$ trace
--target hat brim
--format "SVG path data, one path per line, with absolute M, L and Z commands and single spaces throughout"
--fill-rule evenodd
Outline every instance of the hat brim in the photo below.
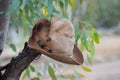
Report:
M 32 43 L 34 42 L 28 42 L 28 46 L 33 49 L 34 49 L 42 54 L 43 54 L 51 58 L 60 62 L 66 63 L 69 64 L 79 65 L 83 63 L 84 61 L 83 56 L 81 52 L 77 46 L 75 44 L 73 50 L 73 55 L 72 56 L 68 56 L 64 54 L 60 54 L 59 52 L 59 54 L 55 53 L 50 53 L 40 47 L 37 43 L 37 42 Z

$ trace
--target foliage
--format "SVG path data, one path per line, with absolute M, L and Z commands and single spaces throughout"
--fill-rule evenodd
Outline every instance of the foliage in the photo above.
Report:
M 90 22 L 90 23 L 95 25 L 96 26 L 111 27 L 117 25 L 119 23 L 120 19 L 119 16 L 120 18 L 120 13 L 119 15 L 120 11 L 120 7 L 119 3 L 120 5 L 120 0 L 88 0 L 87 3 L 88 3 L 87 6 L 85 15 L 81 18 L 86 21 L 86 20 Z
M 77 0 L 11 0 L 11 4 L 7 12 L 9 15 L 10 13 L 11 20 L 10 25 L 15 25 L 17 23 L 21 23 L 21 25 L 23 29 L 25 38 L 27 35 L 28 37 L 28 30 L 30 27 L 31 29 L 33 25 L 38 18 L 45 18 L 49 19 L 54 15 L 58 15 L 62 17 L 66 18 L 72 21 L 71 18 L 72 15 L 68 15 L 71 13 L 72 14 L 73 9 L 74 11 L 75 1 Z M 89 63 L 92 63 L 94 55 L 94 43 L 99 43 L 99 40 L 100 36 L 97 31 L 91 24 L 86 21 L 81 21 L 79 20 L 75 25 L 74 23 L 75 33 L 75 42 L 80 48 L 82 52 L 84 49 L 88 51 L 88 55 L 87 58 Z M 27 77 L 32 80 L 40 80 L 40 75 L 41 77 L 40 71 L 39 73 L 36 66 L 34 66 L 30 65 L 26 70 L 23 75 L 22 78 L 23 80 Z M 54 69 L 49 64 L 48 68 L 48 72 L 52 80 L 56 80 L 57 79 L 55 75 Z M 36 73 L 37 76 L 36 77 L 31 79 L 30 74 L 30 72 L 32 72 Z M 78 71 L 74 71 L 75 73 L 76 78 L 80 76 L 80 73 Z M 90 72 L 90 69 L 84 66 L 83 65 L 83 70 Z M 73 79 L 72 75 L 68 74 L 68 78 L 71 80 L 73 80 Z M 15 47 L 12 43 L 11 47 L 15 52 Z M 44 68 L 42 72 L 46 74 L 46 68 Z M 79 3 L 82 4 L 83 0 L 79 0 Z M 17 32 L 19 31 L 17 30 L 16 30 Z M 47 66 L 45 65 L 44 65 L 45 67 Z M 71 11 L 66 11 L 69 10 Z M 19 27 L 18 25 L 17 27 Z
M 52 67 L 49 65 L 48 68 L 49 75 L 51 76 L 52 80 L 57 80 L 56 75 L 55 77 L 55 73 Z
M 15 53 L 17 50 L 15 44 L 12 43 L 8 41 L 6 41 L 6 43 Z
M 26 80 L 26 76 L 27 77 L 32 80 L 40 80 L 41 73 L 37 71 L 39 70 L 38 69 L 37 66 L 33 65 L 35 66 L 30 65 L 25 71 L 23 74 L 22 79 L 22 80 Z M 30 73 L 32 72 L 36 74 L 36 77 L 32 78 L 31 79 Z
M 91 72 L 92 70 L 89 68 L 85 66 L 81 66 L 83 67 L 81 68 L 87 72 Z
M 16 52 L 16 47 L 12 42 L 9 46 L 11 46 L 9 47 L 13 49 L 12 50 Z

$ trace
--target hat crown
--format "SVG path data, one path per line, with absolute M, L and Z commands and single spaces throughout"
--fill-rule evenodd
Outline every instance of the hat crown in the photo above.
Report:
M 72 54 L 74 45 L 74 29 L 72 23 L 66 19 L 61 18 L 57 17 L 53 17 L 51 20 L 51 24 L 50 28 L 49 37 L 51 38 L 51 42 L 52 46 L 50 46 L 51 49 L 62 53 Z

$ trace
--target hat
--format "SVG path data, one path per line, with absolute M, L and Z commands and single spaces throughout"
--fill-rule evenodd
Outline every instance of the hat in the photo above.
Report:
M 39 19 L 33 27 L 31 34 L 31 35 L 28 42 L 28 46 L 47 56 L 58 61 L 63 62 L 69 64 L 74 64 L 78 65 L 83 63 L 84 59 L 83 61 L 83 56 L 81 52 L 78 47 L 74 44 L 75 37 L 74 32 L 74 28 L 72 24 L 69 20 L 55 16 L 54 18 L 53 16 L 49 22 L 47 19 Z

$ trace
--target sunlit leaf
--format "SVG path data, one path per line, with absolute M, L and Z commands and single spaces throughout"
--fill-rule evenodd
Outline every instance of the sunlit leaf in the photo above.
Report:
M 25 71 L 22 76 L 22 80 L 26 80 L 24 79 L 27 77 L 27 73 Z
M 22 21 L 21 19 L 23 27 L 24 35 L 25 37 L 27 34 L 27 29 L 28 31 L 27 27 L 28 29 L 27 25 L 27 21 L 25 17 L 21 17 Z
M 16 46 L 12 43 L 9 45 L 11 49 L 15 52 L 16 52 Z
M 44 7 L 43 10 L 43 14 L 45 17 L 48 13 L 48 8 Z
M 51 76 L 52 80 L 57 80 L 55 73 L 52 67 L 49 65 L 48 68 L 49 75 Z
M 30 74 L 28 70 L 28 67 L 23 74 L 22 79 L 22 80 L 26 80 L 24 79 L 28 76 L 29 78 L 30 75 L 28 74 Z
M 69 2 L 69 4 L 72 10 L 74 9 L 75 0 L 68 0 Z
M 30 80 L 41 80 L 37 77 L 35 77 Z
M 82 66 L 82 69 L 87 72 L 91 72 L 92 70 L 86 66 Z
M 82 42 L 80 44 L 80 50 L 83 51 L 84 50 L 84 46 Z
M 82 4 L 83 0 L 79 0 L 80 4 Z
M 68 75 L 69 80 L 74 80 L 73 76 L 69 74 Z
M 31 65 L 29 65 L 30 70 L 33 72 L 35 72 L 35 68 Z
M 85 77 L 85 75 L 81 73 L 79 73 L 80 77 Z
M 94 28 L 93 32 L 94 30 L 93 34 L 93 38 L 96 43 L 99 44 L 100 41 L 99 40 L 100 36 L 96 30 Z

